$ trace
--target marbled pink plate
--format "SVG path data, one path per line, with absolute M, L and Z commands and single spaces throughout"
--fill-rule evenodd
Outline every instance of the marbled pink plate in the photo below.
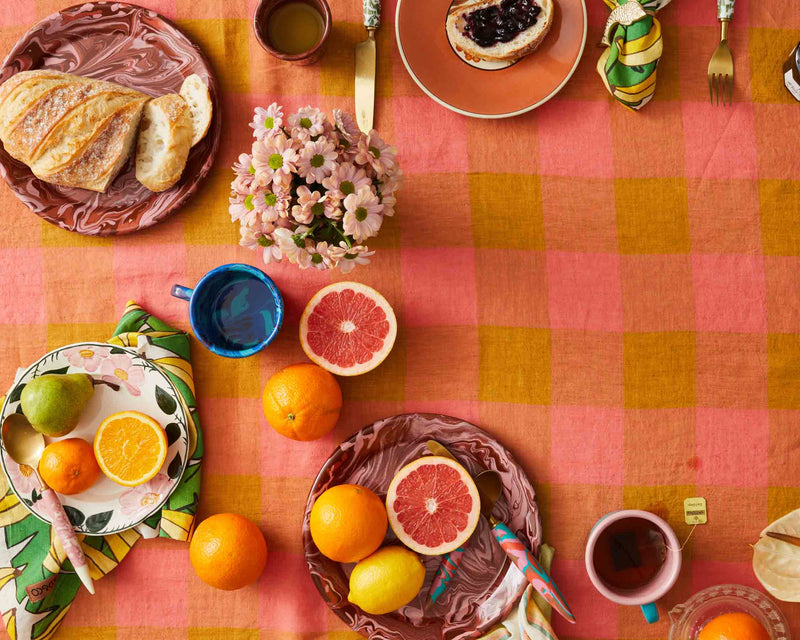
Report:
M 383 498 L 394 474 L 405 464 L 428 453 L 426 441 L 433 438 L 446 446 L 474 476 L 485 468 L 500 472 L 504 487 L 503 496 L 495 507 L 495 514 L 535 551 L 541 542 L 541 525 L 533 488 L 522 469 L 503 446 L 478 427 L 456 418 L 430 414 L 404 414 L 381 420 L 365 428 L 340 445 L 323 466 L 310 491 L 303 523 L 303 539 L 307 563 L 313 580 L 329 607 L 353 629 L 372 640 L 451 640 L 473 638 L 495 625 L 509 612 L 528 583 L 519 571 L 510 563 L 490 532 L 488 524 L 483 517 L 466 546 L 466 553 L 452 581 L 437 603 L 425 610 L 428 588 L 440 563 L 439 556 L 425 558 L 427 574 L 424 586 L 415 600 L 397 612 L 382 616 L 368 615 L 347 601 L 348 577 L 352 565 L 341 565 L 322 556 L 312 541 L 308 526 L 310 510 L 317 497 L 329 487 L 347 482 L 367 486 Z M 395 539 L 390 529 L 386 541 Z
M 168 191 L 152 193 L 135 179 L 133 155 L 105 194 L 74 188 L 56 186 L 37 179 L 26 165 L 12 158 L 0 146 L 0 174 L 19 198 L 37 215 L 65 229 L 87 235 L 110 235 L 130 233 L 157 224 L 185 203 L 211 168 L 218 147 L 221 128 L 221 115 L 216 83 L 209 65 L 202 53 L 177 27 L 153 11 L 120 2 L 86 2 L 63 10 L 50 16 L 30 29 L 17 43 L 6 58 L 0 71 L 0 84 L 21 70 L 48 68 L 121 84 L 154 96 L 178 91 L 185 77 L 196 73 L 208 84 L 214 107 L 214 115 L 208 134 L 192 149 L 181 180 Z

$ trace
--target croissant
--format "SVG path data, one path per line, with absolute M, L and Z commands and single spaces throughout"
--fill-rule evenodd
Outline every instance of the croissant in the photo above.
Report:
M 28 166 L 37 178 L 55 184 L 105 192 L 129 157 L 135 139 L 142 110 L 150 96 L 116 84 L 49 70 L 36 70 L 17 73 L 0 86 L 0 139 L 10 155 Z

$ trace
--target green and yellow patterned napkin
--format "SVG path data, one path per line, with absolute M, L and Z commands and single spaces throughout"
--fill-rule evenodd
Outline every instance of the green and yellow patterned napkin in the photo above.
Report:
M 178 391 L 187 411 L 189 434 L 189 460 L 179 484 L 161 510 L 136 527 L 117 534 L 83 537 L 81 542 L 93 579 L 97 580 L 117 566 L 138 539 L 158 536 L 187 541 L 193 528 L 200 487 L 200 467 L 203 449 L 196 405 L 188 335 L 171 327 L 145 311 L 133 302 L 129 302 L 109 344 L 134 348 L 166 373 Z M 0 612 L 11 640 L 48 640 L 53 637 L 82 585 L 74 572 L 58 539 L 53 536 L 51 527 L 30 513 L 9 487 L 5 476 L 0 474 L 0 589 Z
M 611 95 L 624 105 L 634 110 L 639 110 L 651 100 L 655 92 L 657 68 L 663 49 L 663 43 L 660 22 L 654 17 L 656 12 L 668 4 L 672 0 L 603 0 L 611 11 L 601 45 L 606 47 L 597 64 L 597 70 Z

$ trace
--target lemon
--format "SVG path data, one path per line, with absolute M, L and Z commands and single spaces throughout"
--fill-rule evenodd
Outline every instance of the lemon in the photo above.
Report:
M 355 567 L 350 577 L 350 592 L 347 599 L 367 613 L 375 615 L 386 614 L 406 605 L 416 597 L 422 587 L 425 576 L 425 569 L 417 554 L 407 549 L 396 546 L 389 546 L 381 549 L 359 562 Z

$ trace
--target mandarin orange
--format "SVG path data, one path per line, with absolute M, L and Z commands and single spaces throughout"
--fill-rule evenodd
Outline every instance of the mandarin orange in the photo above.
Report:
M 723 614 L 714 618 L 705 625 L 697 636 L 698 640 L 770 640 L 770 635 L 759 621 L 749 614 L 741 612 Z
M 383 501 L 374 493 L 365 487 L 349 484 L 331 487 L 318 497 L 311 510 L 309 521 L 310 532 L 314 542 L 322 554 L 333 560 L 344 563 L 357 562 L 368 556 L 378 549 L 383 541 L 387 530 L 388 522 L 386 511 Z
M 289 366 L 273 375 L 268 381 L 263 393 L 262 401 L 265 417 L 274 430 L 291 439 L 302 441 L 315 440 L 324 436 L 332 430 L 338 420 L 342 405 L 341 388 L 332 374 L 315 364 L 303 363 Z
M 257 525 L 243 516 L 231 512 L 213 515 L 201 522 L 194 532 L 190 542 L 190 561 L 199 578 L 212 587 L 224 590 L 237 590 L 257 581 L 264 569 L 268 553 L 265 539 Z
M 38 469 L 43 481 L 56 492 L 66 495 L 72 495 L 85 491 L 95 483 L 102 473 L 94 454 L 92 444 L 80 438 L 69 438 L 53 442 L 45 448 L 38 465 Z

